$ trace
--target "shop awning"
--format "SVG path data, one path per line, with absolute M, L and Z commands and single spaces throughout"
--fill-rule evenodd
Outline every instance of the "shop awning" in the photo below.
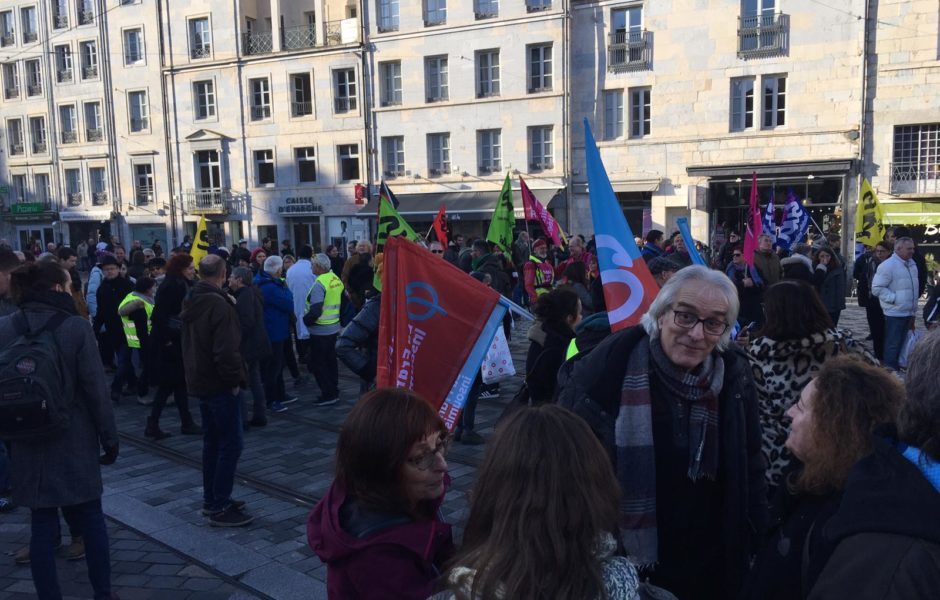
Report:
M 448 215 L 489 215 L 494 210 L 499 193 L 498 189 L 493 191 L 450 192 L 437 194 L 396 194 L 399 204 L 398 212 L 404 216 L 425 216 L 434 217 L 443 203 Z M 553 203 L 563 199 L 563 188 L 549 188 L 547 189 L 531 189 L 533 194 L 543 205 L 554 209 Z M 378 198 L 374 198 L 356 214 L 359 218 L 377 217 Z M 517 217 L 522 218 L 522 204 L 518 189 L 513 189 L 513 200 Z
M 661 180 L 659 177 L 654 179 L 643 180 L 625 181 L 621 182 L 613 181 L 611 183 L 614 192 L 622 193 L 637 192 L 655 192 L 658 190 Z
M 887 223 L 894 225 L 935 225 L 940 224 L 940 202 L 926 202 L 911 201 L 895 203 L 881 203 L 885 213 L 885 219 Z
M 783 162 L 773 163 L 756 163 L 729 165 L 705 165 L 699 166 L 693 165 L 686 167 L 687 175 L 713 178 L 720 177 L 749 177 L 754 172 L 758 173 L 758 178 L 769 176 L 777 176 L 797 174 L 801 175 L 810 174 L 818 175 L 825 174 L 842 174 L 851 170 L 855 159 L 850 158 L 834 160 Z

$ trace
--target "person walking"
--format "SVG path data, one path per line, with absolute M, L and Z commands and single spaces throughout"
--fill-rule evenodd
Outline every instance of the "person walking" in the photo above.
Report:
M 200 409 L 205 430 L 202 455 L 204 511 L 212 526 L 246 526 L 254 519 L 245 512 L 243 503 L 231 499 L 237 463 L 243 448 L 243 430 L 240 395 L 247 378 L 240 350 L 241 341 L 239 320 L 233 300 L 221 290 L 227 276 L 224 259 L 209 254 L 199 262 L 200 280 L 195 285 L 181 312 L 183 353 L 187 386 L 192 393 L 200 398 Z
M 313 261 L 313 272 L 316 277 L 316 282 L 311 289 L 307 298 L 307 309 L 303 319 L 310 332 L 310 351 L 308 357 L 308 368 L 313 373 L 322 394 L 314 403 L 317 407 L 334 404 L 339 400 L 338 379 L 338 367 L 335 347 L 340 328 L 340 310 L 345 287 L 340 278 L 332 272 L 329 257 L 324 254 L 318 254 Z
M 123 325 L 118 311 L 119 305 L 124 298 L 133 291 L 133 285 L 122 275 L 116 257 L 105 256 L 100 263 L 104 276 L 96 292 L 97 310 L 93 325 L 96 332 L 103 330 L 103 336 L 108 339 L 117 356 L 117 368 L 111 386 L 111 398 L 116 404 L 120 401 L 125 385 L 135 386 L 137 377 L 133 366 L 131 350 L 124 335 Z M 128 391 L 129 396 L 135 392 Z
M 252 274 L 250 268 L 236 266 L 228 280 L 229 288 L 236 299 L 236 309 L 241 327 L 241 354 L 245 362 L 253 401 L 252 406 L 252 419 L 246 423 L 261 426 L 266 424 L 265 408 L 266 399 L 260 366 L 261 359 L 271 354 L 271 345 L 264 324 L 264 311 L 261 293 L 257 287 L 252 286 Z
M 914 251 L 914 242 L 909 238 L 898 238 L 894 244 L 894 253 L 879 266 L 872 281 L 872 293 L 879 299 L 885 318 L 884 358 L 883 362 L 886 367 L 895 371 L 899 369 L 899 356 L 908 331 L 911 329 L 918 304 L 918 273 L 916 264 L 912 259 Z
M 151 345 L 149 340 L 152 327 L 151 318 L 153 310 L 156 285 L 153 279 L 143 276 L 136 280 L 134 284 L 134 291 L 126 296 L 118 306 L 118 311 L 123 327 L 125 339 L 130 352 L 132 364 L 140 364 L 141 372 L 138 378 L 137 391 L 139 404 L 145 404 L 144 398 L 149 392 L 147 360 Z
M 273 412 L 284 412 L 287 404 L 297 401 L 297 397 L 288 397 L 285 387 L 283 373 L 288 347 L 291 341 L 289 328 L 295 305 L 291 293 L 278 276 L 283 266 L 281 258 L 275 255 L 267 258 L 263 268 L 254 279 L 254 283 L 260 291 L 263 299 L 263 316 L 265 329 L 271 348 L 261 367 L 267 405 Z M 264 426 L 266 421 L 252 423 L 256 426 Z

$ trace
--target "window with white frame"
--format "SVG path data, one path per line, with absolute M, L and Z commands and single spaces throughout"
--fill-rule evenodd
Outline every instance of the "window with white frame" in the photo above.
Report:
M 141 28 L 125 29 L 123 33 L 124 51 L 124 62 L 126 66 L 144 64 L 144 49 L 143 32 Z
M 444 56 L 425 57 L 425 76 L 426 98 L 427 102 L 434 102 L 447 100 L 449 96 L 448 85 L 448 58 L 445 54 Z
M 82 73 L 82 79 L 93 79 L 98 77 L 98 54 L 96 41 L 86 41 L 79 44 Z
M 35 173 L 33 176 L 35 200 L 44 204 L 49 204 L 52 199 L 51 180 L 48 173 Z
M 54 51 L 56 72 L 56 80 L 60 83 L 68 83 L 73 81 L 73 68 L 72 53 L 70 45 L 59 45 L 54 47 Z
M 402 84 L 401 61 L 379 62 L 380 84 L 380 102 L 381 106 L 387 106 L 400 105 L 402 102 Z
M 275 184 L 275 168 L 274 151 L 269 148 L 264 150 L 258 150 L 254 151 L 255 174 L 255 187 L 270 186 Z
M 38 96 L 42 95 L 43 88 L 42 81 L 42 69 L 40 60 L 36 59 L 23 61 L 26 75 L 27 91 L 27 96 Z
M 81 170 L 77 168 L 66 168 L 64 171 L 68 204 L 71 206 L 77 206 L 81 205 L 83 200 Z
M 130 132 L 142 132 L 150 129 L 149 118 L 149 105 L 146 91 L 133 91 L 128 93 L 128 99 L 130 122 Z
M 604 139 L 609 140 L 617 139 L 623 137 L 624 113 L 624 95 L 623 90 L 608 90 L 603 92 L 604 112 Z
M 68 0 L 53 0 L 52 5 L 52 23 L 53 29 L 60 29 L 67 28 L 69 23 L 68 14 Z
M 498 0 L 475 0 L 474 10 L 476 19 L 481 19 L 494 18 L 498 16 Z
M 41 116 L 29 118 L 30 126 L 30 132 L 32 140 L 32 150 L 34 154 L 42 154 L 48 151 L 46 126 L 45 117 Z
M 762 127 L 765 129 L 770 129 L 786 125 L 786 75 L 767 75 L 762 78 L 763 92 L 763 116 Z
M 427 135 L 428 172 L 430 176 L 437 176 L 450 173 L 451 168 L 450 161 L 450 133 L 433 133 Z
M 97 101 L 93 101 L 84 103 L 84 114 L 86 134 L 86 140 L 90 142 L 103 140 L 103 128 L 101 108 L 101 103 Z
M 26 175 L 20 174 L 15 174 L 11 176 L 12 187 L 14 194 L 14 196 L 17 202 L 26 202 L 28 198 L 27 178 Z
M 446 24 L 446 16 L 447 4 L 446 0 L 424 0 L 424 20 L 425 26 L 431 26 Z
M 22 155 L 25 153 L 24 140 L 23 123 L 21 119 L 11 119 L 6 122 L 7 136 L 9 147 L 9 151 L 10 155 Z
M 648 87 L 630 88 L 630 137 L 635 138 L 640 138 L 649 135 L 651 131 L 651 89 Z
M 377 0 L 378 8 L 378 28 L 379 32 L 384 32 L 397 31 L 399 28 L 399 0 Z
M 298 172 L 298 181 L 301 183 L 311 183 L 317 181 L 317 172 L 316 151 L 314 147 L 301 147 L 295 149 L 295 159 Z
M 77 111 L 75 105 L 70 104 L 59 106 L 59 118 L 61 130 L 61 143 L 66 144 L 74 143 L 78 142 L 78 128 Z
M 360 171 L 359 148 L 358 144 L 348 144 L 337 146 L 337 154 L 339 162 L 339 169 L 341 181 L 351 181 L 358 180 L 360 176 Z
M 535 126 L 528 128 L 529 154 L 529 165 L 531 171 L 548 170 L 553 168 L 553 126 Z
M 552 90 L 552 43 L 542 44 L 531 45 L 527 47 L 528 65 L 528 77 L 529 75 L 528 89 L 529 93 L 548 91 Z
M 19 98 L 20 92 L 20 83 L 18 65 L 14 62 L 9 63 L 4 63 L 2 68 L 3 74 L 4 98 L 9 99 Z
M 343 113 L 357 110 L 357 86 L 355 73 L 355 69 L 351 68 L 346 69 L 337 69 L 333 71 L 334 93 L 334 112 L 339 113 Z
M 310 73 L 298 73 L 290 75 L 292 99 L 291 108 L 291 113 L 293 117 L 299 117 L 313 115 L 313 109 L 311 79 Z
M 755 79 L 752 77 L 731 78 L 731 96 L 730 100 L 731 104 L 731 121 L 730 125 L 731 131 L 742 131 L 754 128 L 754 89 Z
M 197 18 L 189 19 L 189 27 L 190 55 L 192 59 L 210 58 L 212 50 L 210 25 L 208 16 Z
M 624 65 L 635 64 L 643 60 L 645 45 L 643 35 L 642 12 L 642 6 L 634 6 L 625 8 L 616 8 L 611 11 L 612 30 L 610 43 L 614 45 L 611 49 L 611 61 L 616 65 Z
M 200 150 L 195 153 L 196 169 L 196 178 L 195 182 L 200 190 L 204 191 L 201 196 L 204 200 L 215 201 L 222 186 L 221 167 L 220 154 L 218 150 L 211 149 L 209 150 Z M 205 192 L 213 192 L 208 195 Z
M 138 206 L 148 204 L 152 202 L 154 195 L 154 180 L 153 167 L 151 163 L 138 163 L 134 164 L 135 190 L 135 201 Z
M 498 49 L 476 51 L 477 77 L 477 97 L 485 97 L 498 96 L 500 93 L 500 54 Z
M 501 129 L 489 129 L 477 131 L 477 140 L 479 159 L 478 171 L 482 175 L 498 172 L 502 170 L 501 159 Z
M 266 119 L 271 117 L 271 97 L 270 80 L 266 77 L 262 78 L 254 78 L 249 80 L 250 98 L 251 103 L 250 110 L 250 118 L 254 121 Z
M 35 6 L 28 6 L 20 9 L 23 43 L 26 44 L 38 41 L 38 32 L 37 11 Z
M 89 179 L 90 191 L 92 196 L 93 204 L 98 205 L 104 204 L 107 200 L 106 172 L 104 167 L 89 167 Z
M 0 47 L 10 46 L 15 44 L 15 34 L 14 15 L 12 10 L 8 10 L 0 12 Z
M 390 178 L 405 175 L 404 136 L 390 136 L 382 138 L 382 151 L 384 167 L 383 171 L 385 176 Z
M 925 123 L 921 124 L 900 125 L 894 126 L 892 161 L 890 168 L 892 193 L 929 193 L 937 188 L 940 178 L 940 123 Z
M 216 99 L 214 89 L 214 82 L 211 80 L 198 81 L 193 83 L 194 94 L 195 116 L 196 120 L 206 119 L 216 116 Z

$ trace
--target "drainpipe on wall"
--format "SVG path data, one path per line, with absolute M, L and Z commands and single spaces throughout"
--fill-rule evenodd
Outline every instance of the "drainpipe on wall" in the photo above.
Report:
M 378 164 L 377 122 L 374 111 L 375 103 L 375 91 L 373 83 L 374 69 L 374 48 L 369 39 L 369 26 L 367 2 L 362 2 L 360 8 L 362 37 L 360 46 L 361 52 L 363 90 L 364 100 L 363 113 L 367 162 L 366 204 L 370 201 L 373 193 L 372 184 L 378 180 L 379 171 Z M 371 220 L 367 220 L 367 239 L 371 239 Z
M 242 141 L 242 156 L 243 188 L 245 196 L 245 209 L 247 214 L 248 230 L 247 237 L 251 240 L 251 226 L 253 210 L 253 200 L 248 192 L 249 186 L 249 174 L 248 170 L 249 160 L 253 160 L 248 153 L 245 119 L 246 121 L 244 86 L 242 78 L 244 65 L 240 50 L 239 43 L 243 38 L 240 28 L 239 0 L 233 0 L 233 29 L 236 33 L 236 71 L 237 75 L 240 134 Z M 237 242 L 237 238 L 233 235 L 233 245 Z
M 166 169 L 168 180 L 167 184 L 169 193 L 170 242 L 168 250 L 178 246 L 179 240 L 177 225 L 177 210 L 174 190 L 175 186 L 173 172 L 170 131 L 168 118 L 169 112 L 169 100 L 166 92 L 167 86 L 167 80 L 162 71 L 166 64 L 167 56 L 164 35 L 164 26 L 162 10 L 163 0 L 157 0 L 157 13 L 159 37 L 159 44 L 161 71 L 160 88 L 163 113 L 163 123 Z M 167 24 L 167 33 L 169 28 Z
M 573 169 L 570 163 L 572 154 L 570 124 L 571 91 L 570 82 L 570 64 L 569 55 L 571 43 L 571 19 L 570 0 L 563 0 L 562 6 L 563 10 L 563 37 L 562 68 L 564 80 L 564 89 L 562 103 L 563 161 L 565 201 L 566 226 L 571 233 L 571 206 L 573 189 L 572 182 L 572 175 Z
M 872 0 L 863 0 L 865 5 L 863 28 L 861 99 L 859 126 L 858 171 L 855 178 L 856 182 L 856 200 L 852 203 L 847 195 L 843 193 L 843 221 L 842 225 L 843 239 L 843 256 L 850 256 L 854 258 L 855 238 L 855 217 L 857 209 L 857 198 L 868 169 L 872 162 L 870 156 L 872 148 L 872 114 L 869 108 L 871 90 L 869 72 L 871 65 L 870 58 L 874 52 L 871 30 L 876 24 L 871 21 Z M 852 220 L 848 219 L 851 212 Z M 855 208 L 850 212 L 849 207 Z M 848 232 L 852 232 L 851 238 Z

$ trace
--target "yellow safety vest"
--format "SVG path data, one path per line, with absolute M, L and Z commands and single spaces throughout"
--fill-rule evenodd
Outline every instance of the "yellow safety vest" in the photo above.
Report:
M 552 280 L 548 282 L 546 288 L 545 275 L 542 269 L 537 266 L 535 270 L 535 281 L 536 295 L 539 296 L 548 293 L 552 284 Z M 536 265 L 540 265 L 543 261 L 543 260 L 534 255 L 530 255 L 530 260 Z
M 141 349 L 141 344 L 137 332 L 135 323 L 131 317 L 122 315 L 121 318 L 124 332 L 128 347 L 132 348 Z M 149 335 L 152 328 L 151 317 L 153 310 L 153 302 L 148 298 L 133 291 L 125 297 L 119 305 L 119 310 L 129 303 L 136 300 L 143 301 L 147 319 L 147 330 Z
M 325 294 L 322 313 L 314 324 L 323 326 L 336 324 L 340 322 L 340 312 L 342 297 L 344 290 L 344 286 L 341 279 L 331 271 L 329 271 L 317 277 L 316 281 L 324 286 Z M 307 301 L 307 310 L 309 310 L 310 302 L 310 295 L 308 292 Z

